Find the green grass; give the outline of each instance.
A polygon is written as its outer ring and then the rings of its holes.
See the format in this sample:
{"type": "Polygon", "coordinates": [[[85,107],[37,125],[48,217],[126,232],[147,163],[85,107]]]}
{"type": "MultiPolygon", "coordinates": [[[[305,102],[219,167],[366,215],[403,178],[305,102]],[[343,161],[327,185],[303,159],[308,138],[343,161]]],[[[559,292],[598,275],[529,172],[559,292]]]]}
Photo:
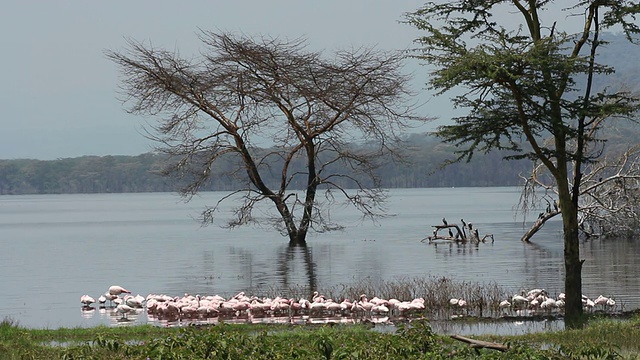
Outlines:
{"type": "Polygon", "coordinates": [[[433,333],[427,320],[414,320],[409,324],[399,325],[396,334],[375,332],[361,325],[242,325],[190,326],[183,328],[168,328],[145,326],[114,328],[104,327],[46,330],[25,329],[8,319],[0,322],[0,359],[466,359],[470,358],[493,359],[637,359],[640,352],[640,317],[624,320],[598,319],[590,321],[585,329],[512,336],[485,336],[473,338],[509,344],[510,350],[505,353],[487,349],[474,349],[463,343],[433,333]]]}
{"type": "Polygon", "coordinates": [[[630,319],[600,318],[594,318],[588,321],[584,329],[534,333],[525,335],[507,337],[485,336],[484,338],[488,340],[511,341],[524,341],[534,344],[551,344],[569,351],[576,351],[580,349],[614,349],[621,354],[625,354],[625,358],[640,359],[640,318],[636,315],[630,319]]]}

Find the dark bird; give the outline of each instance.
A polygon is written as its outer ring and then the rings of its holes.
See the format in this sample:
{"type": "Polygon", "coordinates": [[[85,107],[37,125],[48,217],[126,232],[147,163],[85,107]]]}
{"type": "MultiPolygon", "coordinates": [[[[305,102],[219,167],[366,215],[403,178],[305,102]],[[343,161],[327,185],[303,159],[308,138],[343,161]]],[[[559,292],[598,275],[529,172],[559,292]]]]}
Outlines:
{"type": "Polygon", "coordinates": [[[448,224],[445,218],[443,217],[442,221],[446,227],[448,224]]]}
{"type": "Polygon", "coordinates": [[[543,218],[544,214],[544,213],[541,212],[538,217],[538,219],[539,219],[543,218]]]}
{"type": "Polygon", "coordinates": [[[454,236],[452,231],[449,227],[449,233],[450,237],[453,237],[454,236]]]}
{"type": "Polygon", "coordinates": [[[556,212],[559,211],[558,205],[556,200],[554,200],[553,203],[554,209],[556,212]]]}
{"type": "Polygon", "coordinates": [[[472,230],[472,225],[473,227],[472,223],[469,223],[468,226],[469,230],[472,230]]]}
{"type": "Polygon", "coordinates": [[[550,204],[548,204],[546,209],[546,213],[550,213],[551,211],[550,204]]]}
{"type": "Polygon", "coordinates": [[[466,224],[464,220],[462,218],[461,221],[463,228],[466,227],[466,224]]]}

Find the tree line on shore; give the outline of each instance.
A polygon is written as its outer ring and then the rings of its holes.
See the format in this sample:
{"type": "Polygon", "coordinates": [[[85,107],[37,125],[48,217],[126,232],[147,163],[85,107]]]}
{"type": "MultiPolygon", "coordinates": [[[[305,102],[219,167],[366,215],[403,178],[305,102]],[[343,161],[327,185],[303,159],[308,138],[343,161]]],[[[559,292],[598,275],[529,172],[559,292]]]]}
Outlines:
{"type": "MultiPolygon", "coordinates": [[[[175,178],[162,176],[161,172],[167,163],[167,158],[164,154],[146,153],[135,156],[85,156],[52,160],[18,159],[0,160],[0,195],[37,194],[111,193],[156,192],[174,192],[180,185],[175,178]]],[[[412,134],[407,137],[403,151],[404,161],[400,162],[387,158],[381,158],[376,172],[384,188],[463,187],[496,186],[511,186],[518,185],[520,181],[518,174],[530,171],[531,166],[528,161],[503,161],[501,153],[480,154],[470,163],[455,164],[441,168],[442,163],[453,156],[454,147],[444,144],[427,134],[412,134]]],[[[221,166],[212,170],[214,174],[209,182],[202,188],[206,191],[230,191],[236,189],[235,179],[222,173],[227,166],[221,166]]],[[[226,161],[231,169],[234,159],[230,157],[226,161]]],[[[273,182],[279,174],[273,174],[273,182]]]]}

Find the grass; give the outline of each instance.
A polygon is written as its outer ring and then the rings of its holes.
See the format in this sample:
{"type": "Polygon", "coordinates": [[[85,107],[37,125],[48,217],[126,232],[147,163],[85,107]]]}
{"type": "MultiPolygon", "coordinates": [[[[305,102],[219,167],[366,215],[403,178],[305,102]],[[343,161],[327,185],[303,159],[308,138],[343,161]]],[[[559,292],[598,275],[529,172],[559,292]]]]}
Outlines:
{"type": "Polygon", "coordinates": [[[484,338],[488,340],[511,341],[526,341],[530,343],[541,344],[551,344],[572,351],[579,349],[614,349],[621,354],[624,354],[626,358],[640,359],[640,319],[637,315],[629,319],[616,319],[604,317],[597,317],[589,320],[585,328],[578,330],[568,330],[553,332],[543,332],[511,337],[505,337],[485,336],[484,338]]]}
{"type": "Polygon", "coordinates": [[[505,359],[637,359],[640,352],[640,316],[624,320],[598,318],[591,320],[585,329],[512,336],[483,336],[474,338],[509,344],[510,350],[504,353],[486,349],[474,349],[449,337],[433,334],[427,320],[417,319],[408,324],[399,325],[396,334],[375,332],[361,325],[334,325],[312,326],[290,325],[241,325],[191,326],[183,328],[169,328],[142,326],[115,328],[103,327],[45,330],[25,329],[9,319],[0,322],[0,359],[294,359],[466,359],[470,358],[505,359]]]}

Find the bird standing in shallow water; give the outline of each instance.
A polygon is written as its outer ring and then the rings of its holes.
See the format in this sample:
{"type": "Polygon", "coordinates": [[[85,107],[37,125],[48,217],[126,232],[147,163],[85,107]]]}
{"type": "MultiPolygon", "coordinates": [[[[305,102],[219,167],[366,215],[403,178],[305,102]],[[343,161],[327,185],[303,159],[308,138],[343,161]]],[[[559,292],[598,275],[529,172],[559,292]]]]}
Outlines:
{"type": "Polygon", "coordinates": [[[131,292],[122,287],[117,285],[113,285],[108,289],[109,294],[118,296],[119,295],[123,293],[126,293],[131,294],[131,292]]]}
{"type": "Polygon", "coordinates": [[[87,307],[91,306],[91,304],[95,303],[95,299],[92,297],[88,295],[82,295],[80,299],[80,300],[83,305],[83,306],[87,307]]]}

